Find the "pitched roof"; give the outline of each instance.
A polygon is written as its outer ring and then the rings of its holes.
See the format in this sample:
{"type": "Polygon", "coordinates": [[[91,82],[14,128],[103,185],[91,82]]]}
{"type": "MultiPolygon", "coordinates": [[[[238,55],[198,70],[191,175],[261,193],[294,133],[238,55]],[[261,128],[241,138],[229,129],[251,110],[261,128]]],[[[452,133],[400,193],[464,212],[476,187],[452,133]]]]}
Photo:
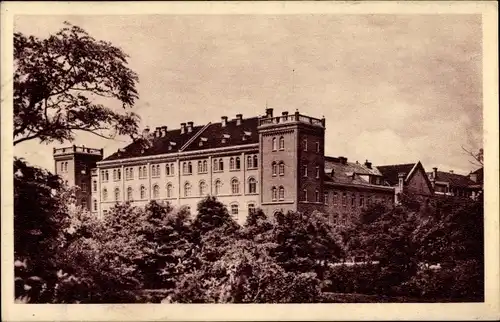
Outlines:
{"type": "Polygon", "coordinates": [[[173,153],[179,152],[181,148],[191,140],[195,139],[185,147],[183,151],[189,151],[202,150],[230,146],[236,146],[245,144],[258,143],[259,137],[257,132],[258,122],[258,117],[252,117],[254,118],[242,119],[241,124],[237,125],[236,119],[227,121],[226,126],[223,128],[221,122],[208,124],[204,130],[204,125],[193,126],[193,131],[181,134],[181,129],[168,130],[165,136],[155,137],[151,137],[149,146],[143,138],[133,142],[120,151],[114,153],[103,160],[106,161],[124,159],[134,157],[173,153]],[[201,140],[203,145],[198,144],[201,140]]]}
{"type": "Polygon", "coordinates": [[[375,167],[369,168],[364,164],[349,162],[341,162],[341,158],[325,157],[325,172],[324,181],[327,182],[343,184],[364,186],[365,187],[378,187],[382,186],[371,183],[360,175],[368,175],[381,177],[381,173],[375,167]],[[331,174],[333,169],[333,175],[331,174]]]}
{"type": "Polygon", "coordinates": [[[378,170],[380,171],[383,176],[385,181],[392,186],[397,185],[399,180],[399,173],[405,173],[406,177],[416,165],[416,163],[409,163],[407,164],[388,165],[382,166],[377,166],[378,170]]]}
{"type": "Polygon", "coordinates": [[[342,163],[340,158],[332,157],[325,156],[325,169],[335,169],[347,173],[353,173],[365,175],[371,175],[380,176],[382,175],[379,170],[375,166],[370,168],[365,164],[360,163],[356,162],[348,162],[342,163]]]}
{"type": "Polygon", "coordinates": [[[472,172],[471,174],[476,174],[477,176],[477,180],[475,184],[482,184],[484,181],[484,171],[483,167],[480,168],[472,172]]]}
{"type": "MultiPolygon", "coordinates": [[[[465,187],[477,184],[473,181],[467,176],[462,175],[448,172],[437,171],[437,174],[436,181],[447,182],[452,186],[459,187],[465,187]]],[[[427,173],[430,174],[432,173],[427,173]]]]}

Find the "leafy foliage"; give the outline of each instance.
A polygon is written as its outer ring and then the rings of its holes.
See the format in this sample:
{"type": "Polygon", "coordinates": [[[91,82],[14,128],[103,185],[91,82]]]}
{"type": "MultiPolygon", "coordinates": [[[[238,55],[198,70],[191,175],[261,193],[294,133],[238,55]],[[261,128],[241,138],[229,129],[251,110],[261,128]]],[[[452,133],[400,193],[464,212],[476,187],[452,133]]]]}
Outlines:
{"type": "Polygon", "coordinates": [[[101,97],[103,102],[118,100],[124,109],[132,108],[138,96],[135,86],[138,80],[137,74],[127,67],[127,55],[119,48],[107,42],[94,40],[84,29],[66,23],[65,27],[55,34],[45,39],[14,33],[14,144],[37,138],[41,142],[48,143],[55,141],[61,142],[74,139],[74,131],[86,131],[109,139],[117,135],[127,135],[136,136],[139,116],[131,112],[120,113],[93,100],[97,97],[101,97]]]}

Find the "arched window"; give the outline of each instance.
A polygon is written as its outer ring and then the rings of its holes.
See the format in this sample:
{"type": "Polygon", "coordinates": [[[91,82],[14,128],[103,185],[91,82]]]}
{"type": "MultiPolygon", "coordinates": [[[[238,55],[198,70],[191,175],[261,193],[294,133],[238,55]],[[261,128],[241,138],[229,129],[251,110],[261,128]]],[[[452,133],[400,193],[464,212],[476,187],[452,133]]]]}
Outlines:
{"type": "Polygon", "coordinates": [[[208,172],[207,161],[205,160],[204,159],[202,169],[204,173],[208,172]]]}
{"type": "Polygon", "coordinates": [[[235,168],[235,161],[233,157],[231,157],[230,160],[230,170],[234,170],[235,168]]]}
{"type": "Polygon", "coordinates": [[[191,186],[189,182],[186,182],[184,185],[184,195],[185,197],[189,197],[191,194],[191,186]]]}
{"type": "Polygon", "coordinates": [[[171,163],[170,168],[170,174],[173,175],[175,174],[175,168],[174,163],[171,163]]]}
{"type": "Polygon", "coordinates": [[[355,194],[353,193],[351,196],[351,207],[354,207],[355,206],[356,198],[355,194]]]}
{"type": "Polygon", "coordinates": [[[133,179],[134,177],[134,169],[132,168],[130,168],[130,179],[133,179]]]}
{"type": "Polygon", "coordinates": [[[199,195],[203,197],[204,196],[207,194],[207,187],[205,181],[200,181],[199,186],[199,195]]]}
{"type": "Polygon", "coordinates": [[[191,174],[192,174],[192,163],[190,162],[188,162],[188,173],[191,174]]]}
{"type": "Polygon", "coordinates": [[[257,188],[256,179],[254,178],[250,178],[248,181],[248,189],[249,193],[256,193],[256,186],[257,188]]]}
{"type": "Polygon", "coordinates": [[[239,183],[238,179],[234,178],[233,180],[232,178],[231,185],[231,189],[233,194],[238,194],[239,192],[239,183]]]}
{"type": "Polygon", "coordinates": [[[147,176],[147,170],[146,166],[143,166],[143,177],[146,178],[147,176]]]}
{"type": "Polygon", "coordinates": [[[277,175],[277,163],[273,161],[272,164],[272,175],[275,176],[277,175]]]}
{"type": "Polygon", "coordinates": [[[318,190],[316,188],[315,193],[315,202],[320,202],[320,194],[318,190]]]}
{"type": "Polygon", "coordinates": [[[213,161],[213,171],[218,171],[218,161],[219,160],[215,159],[213,161]]]}
{"type": "Polygon", "coordinates": [[[303,141],[303,150],[306,151],[307,151],[308,147],[306,146],[308,145],[307,142],[308,144],[307,139],[308,138],[304,138],[303,141]]]}
{"type": "Polygon", "coordinates": [[[279,148],[280,150],[284,150],[284,138],[282,135],[279,139],[279,148]]]}
{"type": "Polygon", "coordinates": [[[171,183],[168,183],[166,188],[167,192],[166,190],[167,194],[167,198],[171,198],[173,195],[173,187],[171,183]]]}
{"type": "Polygon", "coordinates": [[[60,167],[60,171],[63,172],[64,172],[64,166],[65,162],[61,162],[60,167]]]}
{"type": "Polygon", "coordinates": [[[221,191],[221,185],[222,185],[220,180],[216,180],[215,185],[215,195],[219,195],[221,191]]]}
{"type": "Polygon", "coordinates": [[[238,204],[232,204],[231,207],[231,215],[233,216],[237,216],[239,211],[238,206],[238,204]]]}
{"type": "Polygon", "coordinates": [[[117,179],[120,180],[121,180],[121,169],[118,169],[117,172],[117,179]]]}
{"type": "Polygon", "coordinates": [[[119,201],[120,199],[120,190],[117,186],[114,191],[114,197],[115,201],[119,201]]]}
{"type": "Polygon", "coordinates": [[[344,192],[342,195],[342,204],[345,208],[347,205],[347,193],[344,192]]]}
{"type": "Polygon", "coordinates": [[[236,157],[235,161],[236,165],[235,163],[235,168],[238,170],[240,170],[241,166],[240,157],[236,157]]]}
{"type": "Polygon", "coordinates": [[[252,163],[252,156],[248,155],[246,159],[246,163],[247,163],[246,165],[247,169],[252,168],[253,164],[252,163]]]}
{"type": "Polygon", "coordinates": [[[203,172],[202,161],[198,161],[197,168],[198,173],[202,173],[203,172]]]}
{"type": "Polygon", "coordinates": [[[272,187],[271,191],[272,193],[272,200],[275,201],[277,200],[277,189],[276,187],[272,187]]]}
{"type": "Polygon", "coordinates": [[[143,167],[139,166],[139,178],[143,178],[143,173],[142,168],[143,167]]]}
{"type": "Polygon", "coordinates": [[[145,199],[146,197],[146,190],[144,186],[141,186],[140,189],[140,197],[141,199],[145,199]]]}
{"type": "Polygon", "coordinates": [[[279,188],[279,197],[278,195],[279,200],[284,200],[284,196],[285,192],[284,193],[284,188],[285,187],[281,186],[279,188]]]}
{"type": "Polygon", "coordinates": [[[258,167],[258,159],[257,155],[254,155],[253,158],[253,167],[256,168],[258,167]]]}
{"type": "Polygon", "coordinates": [[[97,211],[98,206],[97,201],[96,199],[93,199],[93,210],[96,211],[97,211]]]}
{"type": "Polygon", "coordinates": [[[105,172],[105,181],[109,181],[109,173],[107,169],[105,172]]]}
{"type": "Polygon", "coordinates": [[[285,171],[285,166],[283,161],[282,160],[279,164],[279,175],[282,176],[284,175],[285,171]]]}
{"type": "Polygon", "coordinates": [[[108,193],[106,188],[104,188],[102,192],[102,197],[103,201],[106,201],[108,196],[108,193]]]}
{"type": "Polygon", "coordinates": [[[133,199],[133,191],[132,187],[128,187],[127,190],[127,199],[128,201],[132,201],[133,199]]]}
{"type": "Polygon", "coordinates": [[[153,198],[158,199],[159,197],[160,192],[158,191],[160,190],[158,185],[155,184],[153,187],[153,198]]]}
{"type": "Polygon", "coordinates": [[[255,212],[255,204],[253,203],[249,203],[248,206],[248,213],[251,214],[255,212]]]}
{"type": "Polygon", "coordinates": [[[305,177],[309,176],[308,175],[308,168],[307,164],[304,164],[302,168],[304,178],[305,177]]]}
{"type": "Polygon", "coordinates": [[[320,170],[319,166],[316,166],[315,168],[316,174],[316,178],[319,178],[320,176],[320,170]]]}
{"type": "Polygon", "coordinates": [[[170,165],[168,164],[166,164],[165,169],[165,175],[168,176],[170,175],[170,165]]]}
{"type": "Polygon", "coordinates": [[[277,138],[273,137],[272,142],[272,150],[275,151],[277,150],[277,144],[276,139],[277,138]]]}
{"type": "Polygon", "coordinates": [[[307,189],[304,188],[302,192],[302,200],[304,201],[308,201],[307,189]]]}
{"type": "Polygon", "coordinates": [[[68,162],[64,162],[64,172],[68,172],[68,162]]]}
{"type": "Polygon", "coordinates": [[[116,181],[117,179],[116,173],[116,169],[114,169],[113,172],[113,180],[116,181]]]}
{"type": "Polygon", "coordinates": [[[130,179],[130,175],[129,172],[130,174],[129,168],[125,168],[125,177],[127,180],[130,179]]]}
{"type": "Polygon", "coordinates": [[[97,181],[95,180],[94,179],[92,183],[93,189],[92,187],[93,191],[93,192],[97,192],[97,181]]]}
{"type": "Polygon", "coordinates": [[[222,171],[224,170],[224,165],[222,157],[220,160],[219,158],[219,170],[222,171]]]}

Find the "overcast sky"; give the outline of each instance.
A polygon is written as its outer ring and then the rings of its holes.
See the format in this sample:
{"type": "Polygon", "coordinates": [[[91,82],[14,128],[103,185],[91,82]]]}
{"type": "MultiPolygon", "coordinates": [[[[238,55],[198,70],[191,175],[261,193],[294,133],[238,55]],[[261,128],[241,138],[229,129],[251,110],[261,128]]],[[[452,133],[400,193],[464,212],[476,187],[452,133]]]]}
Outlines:
{"type": "MultiPolygon", "coordinates": [[[[376,165],[416,162],[420,160],[428,172],[435,166],[444,171],[452,170],[465,174],[475,169],[460,146],[480,148],[482,140],[482,86],[481,17],[477,15],[314,15],[272,16],[258,15],[136,16],[71,16],[17,17],[14,30],[43,37],[60,30],[64,19],[83,28],[95,38],[109,41],[120,47],[130,56],[129,65],[140,77],[138,88],[140,97],[134,109],[142,118],[141,126],[178,128],[181,122],[193,121],[196,125],[219,121],[222,114],[232,118],[240,112],[245,118],[264,113],[266,102],[278,115],[283,111],[293,112],[297,109],[303,114],[326,119],[326,155],[345,156],[352,161],[369,159],[376,165]]],[[[25,157],[30,163],[53,170],[52,147],[33,142],[20,143],[15,149],[15,156],[25,157]]],[[[81,133],[74,144],[104,149],[106,156],[129,143],[127,138],[111,141],[81,133]]]]}

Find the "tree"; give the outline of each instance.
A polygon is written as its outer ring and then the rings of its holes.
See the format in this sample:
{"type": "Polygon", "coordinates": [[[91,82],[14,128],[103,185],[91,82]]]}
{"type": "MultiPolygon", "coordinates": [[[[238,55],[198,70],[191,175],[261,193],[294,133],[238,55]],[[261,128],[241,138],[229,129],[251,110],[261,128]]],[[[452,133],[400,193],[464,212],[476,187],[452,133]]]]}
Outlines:
{"type": "Polygon", "coordinates": [[[124,110],[131,108],[138,97],[136,86],[138,75],[127,67],[127,55],[119,48],[108,42],[95,40],[84,30],[65,22],[65,27],[45,40],[15,32],[14,37],[14,145],[28,140],[37,139],[43,143],[73,141],[75,131],[86,131],[105,138],[112,138],[118,135],[129,135],[133,137],[137,134],[139,117],[134,113],[126,111],[122,113],[93,100],[100,96],[104,102],[118,100],[121,104],[124,110]]]}
{"type": "Polygon", "coordinates": [[[463,146],[462,147],[463,151],[464,149],[465,154],[469,156],[473,160],[470,160],[470,163],[476,166],[483,166],[484,158],[484,152],[483,148],[481,148],[476,152],[470,149],[468,149],[463,146]]]}
{"type": "Polygon", "coordinates": [[[197,209],[198,213],[192,224],[193,228],[193,241],[198,244],[203,235],[214,229],[227,225],[235,229],[239,226],[233,218],[229,214],[225,205],[219,201],[213,196],[208,196],[197,204],[197,209]]]}

